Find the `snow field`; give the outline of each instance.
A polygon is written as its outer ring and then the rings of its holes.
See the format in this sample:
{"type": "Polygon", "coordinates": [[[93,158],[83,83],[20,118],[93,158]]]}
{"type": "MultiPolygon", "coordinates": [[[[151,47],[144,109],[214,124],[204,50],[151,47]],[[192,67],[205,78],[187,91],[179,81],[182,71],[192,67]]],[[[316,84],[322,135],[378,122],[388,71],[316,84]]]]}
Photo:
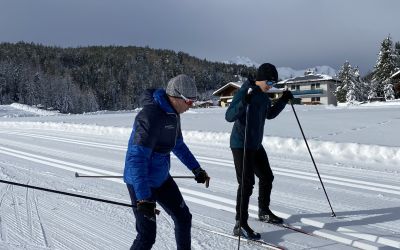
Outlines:
{"type": "MultiPolygon", "coordinates": [[[[350,249],[354,247],[365,249],[400,249],[400,219],[397,214],[399,198],[399,147],[352,142],[322,141],[323,136],[313,136],[309,143],[338,218],[330,218],[329,208],[307,151],[301,138],[276,136],[272,135],[264,136],[264,141],[275,177],[272,201],[272,209],[292,224],[315,235],[306,236],[256,221],[258,188],[256,184],[251,201],[250,222],[256,230],[262,233],[263,239],[290,249],[350,249]]],[[[129,202],[122,180],[114,179],[83,180],[74,178],[73,173],[121,175],[127,139],[131,128],[84,124],[51,122],[7,121],[0,122],[0,165],[2,178],[124,202],[129,202]]],[[[1,235],[0,246],[9,249],[31,248],[36,249],[127,249],[135,236],[133,215],[129,209],[47,194],[16,187],[11,191],[9,186],[0,184],[0,231],[1,235]]],[[[234,223],[235,196],[237,187],[231,153],[228,147],[229,132],[186,130],[183,136],[201,164],[211,175],[211,185],[208,190],[190,180],[177,181],[183,195],[193,214],[193,249],[231,249],[237,247],[237,241],[205,230],[212,230],[222,233],[230,233],[234,223]]],[[[153,249],[176,249],[171,219],[163,212],[159,218],[157,241],[153,249]]],[[[177,175],[187,175],[187,170],[173,157],[171,173],[177,175]]],[[[191,112],[187,120],[195,121],[194,117],[214,115],[211,110],[191,112]]],[[[242,249],[263,249],[259,246],[243,243],[242,249]]],[[[383,125],[388,126],[393,123],[388,122],[383,125]]]]}

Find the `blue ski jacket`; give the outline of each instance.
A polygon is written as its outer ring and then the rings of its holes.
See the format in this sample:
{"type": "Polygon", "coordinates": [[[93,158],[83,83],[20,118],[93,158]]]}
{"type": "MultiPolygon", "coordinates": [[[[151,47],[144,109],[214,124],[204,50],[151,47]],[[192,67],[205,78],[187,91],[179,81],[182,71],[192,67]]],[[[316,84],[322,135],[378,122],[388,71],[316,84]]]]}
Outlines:
{"type": "Polygon", "coordinates": [[[246,120],[246,112],[247,104],[244,99],[250,87],[253,89],[249,108],[248,121],[247,140],[246,149],[253,150],[258,150],[262,143],[263,135],[264,131],[265,119],[273,119],[283,110],[286,105],[286,102],[280,99],[273,106],[267,93],[265,93],[256,85],[254,81],[247,80],[234,96],[232,101],[225,114],[225,119],[229,122],[234,122],[230,138],[230,147],[234,149],[244,149],[244,140],[246,120]]]}
{"type": "Polygon", "coordinates": [[[152,195],[151,188],[156,188],[161,186],[167,179],[169,175],[170,165],[170,153],[171,151],[191,170],[198,168],[199,164],[184,142],[181,131],[180,116],[173,108],[170,103],[164,89],[153,90],[146,90],[141,97],[141,103],[143,108],[137,115],[134,122],[132,132],[129,140],[125,163],[124,174],[124,182],[133,185],[138,200],[145,199],[152,199],[152,195]]]}

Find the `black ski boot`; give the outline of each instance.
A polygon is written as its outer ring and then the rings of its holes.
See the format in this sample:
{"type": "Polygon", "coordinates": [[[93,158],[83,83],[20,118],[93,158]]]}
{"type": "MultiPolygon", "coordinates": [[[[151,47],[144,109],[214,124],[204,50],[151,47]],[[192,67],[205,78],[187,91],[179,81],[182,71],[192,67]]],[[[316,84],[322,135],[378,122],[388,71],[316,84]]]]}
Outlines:
{"type": "Polygon", "coordinates": [[[283,219],[282,218],[277,216],[274,214],[269,209],[267,210],[259,210],[258,215],[260,221],[264,221],[270,223],[278,224],[282,224],[283,223],[283,219]]]}
{"type": "Polygon", "coordinates": [[[239,234],[243,237],[247,239],[254,240],[258,240],[262,237],[261,236],[259,233],[255,232],[249,227],[247,223],[242,223],[241,228],[239,228],[239,221],[236,221],[235,227],[234,227],[233,231],[233,235],[235,236],[239,236],[239,234]]]}

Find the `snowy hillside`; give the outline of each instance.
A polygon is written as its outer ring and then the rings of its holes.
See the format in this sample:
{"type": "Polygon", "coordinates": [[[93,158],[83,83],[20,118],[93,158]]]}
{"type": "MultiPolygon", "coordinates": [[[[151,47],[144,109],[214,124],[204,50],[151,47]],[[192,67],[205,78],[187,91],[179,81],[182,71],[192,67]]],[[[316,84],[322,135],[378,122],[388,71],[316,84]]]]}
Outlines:
{"type": "MultiPolygon", "coordinates": [[[[391,105],[373,104],[357,106],[295,106],[337,218],[330,217],[331,212],[290,106],[286,108],[276,119],[266,121],[264,143],[275,176],[271,205],[272,210],[285,218],[286,222],[301,229],[303,233],[256,221],[258,188],[256,184],[251,199],[249,223],[261,234],[264,240],[287,249],[400,249],[400,218],[399,214],[400,194],[400,135],[397,131],[400,125],[400,102],[394,101],[391,105]]],[[[75,178],[74,172],[91,175],[122,175],[126,146],[136,112],[100,112],[91,114],[43,116],[14,105],[0,107],[0,179],[48,188],[126,203],[130,202],[126,187],[120,179],[103,179],[75,178]]],[[[0,249],[128,249],[136,234],[134,227],[134,218],[130,208],[70,197],[0,183],[0,249]]],[[[202,166],[211,175],[211,183],[208,189],[190,179],[176,179],[193,216],[192,249],[237,249],[237,240],[230,237],[234,223],[235,196],[237,185],[231,153],[229,147],[229,135],[232,125],[224,120],[225,108],[193,109],[182,115],[182,123],[184,139],[202,166]]],[[[154,249],[176,249],[172,219],[162,210],[157,223],[157,239],[154,249]]],[[[177,159],[173,157],[171,175],[192,175],[177,159]]],[[[262,245],[243,242],[240,249],[266,249],[262,245]]]]}
{"type": "MultiPolygon", "coordinates": [[[[289,67],[279,67],[277,68],[280,80],[284,80],[290,78],[301,76],[303,76],[305,71],[312,70],[315,74],[319,74],[333,76],[331,77],[336,76],[336,70],[329,66],[315,66],[305,69],[296,70],[289,67]]],[[[234,60],[227,61],[227,63],[232,63],[245,65],[249,67],[256,67],[260,66],[260,63],[255,62],[250,59],[251,58],[237,56],[234,60]]]]}

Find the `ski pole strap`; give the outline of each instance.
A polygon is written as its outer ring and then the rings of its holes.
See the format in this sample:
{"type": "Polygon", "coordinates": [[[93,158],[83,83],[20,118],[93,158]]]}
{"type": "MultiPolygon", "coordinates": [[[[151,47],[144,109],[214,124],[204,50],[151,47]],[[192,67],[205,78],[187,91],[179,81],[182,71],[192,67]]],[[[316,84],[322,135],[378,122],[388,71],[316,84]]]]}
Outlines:
{"type": "Polygon", "coordinates": [[[42,191],[60,194],[68,196],[76,197],[84,199],[97,201],[111,204],[128,207],[132,207],[132,205],[130,204],[124,203],[108,200],[92,197],[76,194],[60,191],[35,186],[8,181],[2,180],[0,180],[0,183],[3,183],[18,186],[34,189],[40,190],[42,191]]]}

